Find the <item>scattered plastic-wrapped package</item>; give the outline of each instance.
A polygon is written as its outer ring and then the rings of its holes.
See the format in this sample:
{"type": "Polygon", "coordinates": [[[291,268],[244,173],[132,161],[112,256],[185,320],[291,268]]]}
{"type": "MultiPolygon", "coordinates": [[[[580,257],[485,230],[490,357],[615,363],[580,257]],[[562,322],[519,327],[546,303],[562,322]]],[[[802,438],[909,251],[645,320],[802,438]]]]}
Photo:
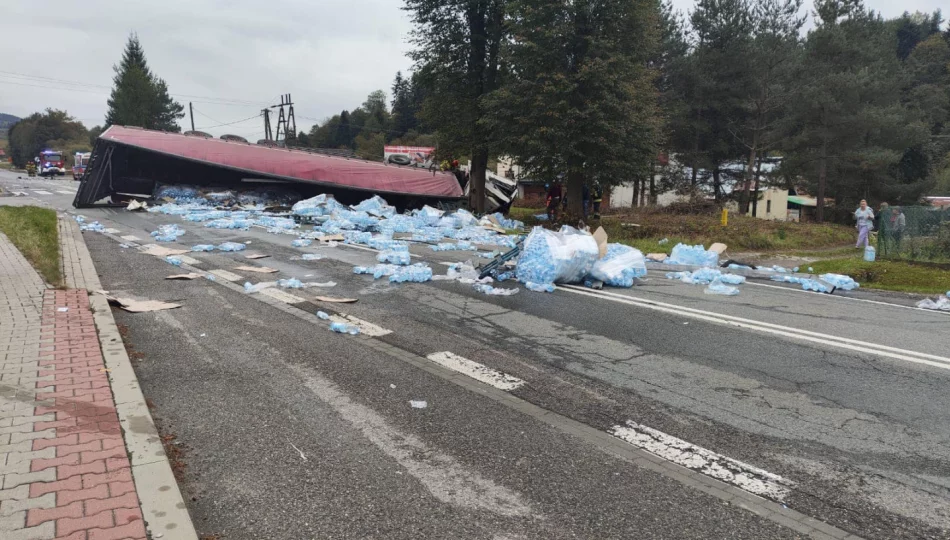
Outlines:
{"type": "Polygon", "coordinates": [[[75,214],[74,219],[76,222],[81,224],[85,222],[86,220],[86,218],[84,216],[80,215],[76,215],[75,214]]]}
{"type": "Polygon", "coordinates": [[[209,228],[226,229],[233,229],[248,230],[253,224],[253,220],[243,219],[229,219],[217,219],[205,222],[204,226],[209,228]]]}
{"type": "Polygon", "coordinates": [[[733,263],[731,263],[726,267],[729,269],[749,270],[750,271],[755,270],[750,266],[733,263]]]}
{"type": "Polygon", "coordinates": [[[596,240],[589,234],[569,231],[555,232],[539,227],[534,227],[524,242],[516,271],[517,279],[525,283],[532,282],[540,284],[581,282],[590,271],[599,256],[599,250],[596,240]]]}
{"type": "Polygon", "coordinates": [[[323,259],[324,257],[322,255],[316,254],[307,253],[302,255],[301,255],[300,259],[306,261],[310,261],[323,259]]]}
{"type": "Polygon", "coordinates": [[[182,261],[179,257],[171,256],[165,256],[165,261],[175,266],[181,266],[182,262],[182,261]]]}
{"type": "Polygon", "coordinates": [[[710,294],[730,296],[739,295],[739,290],[738,288],[723,284],[722,282],[717,279],[711,282],[704,291],[705,294],[710,294]]]}
{"type": "Polygon", "coordinates": [[[209,273],[205,275],[205,278],[210,281],[216,281],[216,279],[215,275],[209,273]]]}
{"type": "MultiPolygon", "coordinates": [[[[923,309],[945,311],[950,311],[950,298],[947,296],[939,296],[936,300],[926,299],[922,300],[916,304],[916,307],[923,309]]],[[[950,291],[946,294],[950,295],[950,291]]]]}
{"type": "Polygon", "coordinates": [[[191,252],[209,252],[215,249],[215,245],[205,244],[199,244],[191,247],[191,252]]]}
{"type": "Polygon", "coordinates": [[[734,274],[720,274],[719,278],[721,282],[730,285],[739,285],[745,283],[746,277],[734,274]]]}
{"type": "Polygon", "coordinates": [[[267,228],[282,230],[290,230],[298,228],[300,226],[293,219],[284,217],[268,216],[261,216],[256,219],[256,224],[267,228]]]}
{"type": "Polygon", "coordinates": [[[429,247],[434,251],[454,251],[458,250],[473,251],[477,249],[470,242],[461,241],[457,243],[441,243],[429,247]]]}
{"type": "Polygon", "coordinates": [[[612,243],[607,246],[607,254],[595,262],[592,267],[589,275],[595,279],[603,282],[607,285],[617,287],[633,287],[634,279],[645,276],[647,272],[644,255],[637,249],[622,244],[612,243]]]}
{"type": "Polygon", "coordinates": [[[388,204],[382,197],[376,195],[368,199],[364,200],[357,205],[352,207],[355,211],[361,211],[375,216],[386,217],[390,217],[396,213],[396,209],[388,204]]]}
{"type": "Polygon", "coordinates": [[[156,199],[163,199],[165,198],[178,200],[179,199],[192,199],[201,197],[200,191],[196,187],[185,185],[171,185],[157,184],[152,196],[156,199]]]}
{"type": "Polygon", "coordinates": [[[407,251],[402,251],[388,250],[379,253],[376,260],[383,263],[387,263],[399,265],[410,265],[410,253],[407,251]]]}
{"type": "Polygon", "coordinates": [[[349,244],[368,244],[373,236],[371,232],[343,231],[344,243],[349,244]]]}
{"type": "MultiPolygon", "coordinates": [[[[105,227],[97,221],[86,224],[80,224],[80,231],[104,232],[105,227]]],[[[166,241],[174,241],[175,237],[172,237],[172,239],[166,241]]],[[[164,239],[159,241],[165,241],[164,239]]]]}
{"type": "Polygon", "coordinates": [[[409,246],[407,242],[391,239],[393,238],[380,235],[372,238],[367,242],[367,245],[372,248],[381,251],[394,251],[401,250],[408,251],[409,246]]]}
{"type": "Polygon", "coordinates": [[[317,311],[316,314],[317,317],[323,320],[329,320],[330,318],[329,314],[326,313],[322,311],[317,311]]]}
{"type": "Polygon", "coordinates": [[[789,275],[781,275],[773,275],[769,278],[773,281],[800,284],[804,290],[825,293],[832,291],[826,284],[816,280],[789,275]]]}
{"type": "Polygon", "coordinates": [[[514,279],[514,273],[512,272],[503,272],[498,274],[497,273],[496,280],[499,282],[503,282],[509,280],[514,279]]]}
{"type": "Polygon", "coordinates": [[[282,288],[301,289],[305,287],[303,283],[298,279],[296,278],[292,278],[288,279],[280,279],[277,281],[277,285],[282,288]]]}
{"type": "Polygon", "coordinates": [[[487,295],[504,296],[508,296],[516,294],[520,291],[518,288],[511,289],[503,288],[497,288],[487,284],[476,284],[472,286],[477,291],[487,295]]]}
{"type": "Polygon", "coordinates": [[[543,292],[552,293],[556,288],[553,283],[538,283],[529,281],[525,283],[525,287],[530,290],[536,292],[543,292]]]}
{"type": "Polygon", "coordinates": [[[506,229],[523,230],[525,226],[523,222],[505,217],[504,215],[499,212],[492,214],[492,215],[498,222],[502,227],[506,229]]]}
{"type": "Polygon", "coordinates": [[[457,209],[451,216],[455,221],[457,228],[463,228],[476,225],[478,220],[476,218],[473,214],[464,209],[457,209]]]}
{"type": "Polygon", "coordinates": [[[718,266],[719,253],[706,250],[703,245],[690,246],[685,244],[679,243],[672,250],[669,258],[666,262],[670,264],[691,265],[706,267],[714,267],[718,266]]]}
{"type": "Polygon", "coordinates": [[[152,237],[154,237],[156,241],[163,242],[172,242],[176,241],[178,237],[185,234],[185,230],[181,228],[176,224],[166,224],[164,225],[160,225],[157,230],[150,233],[152,237]]]}
{"type": "Polygon", "coordinates": [[[299,239],[299,238],[292,241],[291,244],[292,247],[306,247],[311,245],[312,244],[312,240],[308,239],[299,239]]]}
{"type": "Polygon", "coordinates": [[[666,273],[667,279],[675,279],[687,284],[708,284],[717,279],[721,279],[722,273],[718,269],[708,268],[700,268],[692,272],[687,271],[666,273]]]}
{"type": "Polygon", "coordinates": [[[420,283],[432,280],[432,268],[420,263],[409,266],[397,267],[396,271],[389,276],[389,282],[415,282],[420,283]]]}
{"type": "Polygon", "coordinates": [[[349,325],[345,323],[339,322],[331,322],[330,326],[330,330],[337,333],[344,333],[352,335],[358,335],[360,331],[359,327],[354,325],[349,325]]]}
{"type": "Polygon", "coordinates": [[[241,243],[233,242],[225,242],[218,245],[217,248],[220,251],[231,252],[244,250],[246,248],[245,244],[241,243]]]}
{"type": "Polygon", "coordinates": [[[264,289],[272,287],[276,285],[276,282],[263,282],[256,284],[252,284],[249,282],[245,282],[244,287],[246,293],[256,293],[264,289]]]}
{"type": "Polygon", "coordinates": [[[859,283],[849,276],[831,273],[827,273],[819,276],[819,279],[837,288],[849,291],[859,287],[859,283]]]}
{"type": "Polygon", "coordinates": [[[476,255],[478,257],[488,259],[493,259],[497,257],[497,256],[501,253],[497,251],[494,251],[490,252],[477,252],[476,255]]]}

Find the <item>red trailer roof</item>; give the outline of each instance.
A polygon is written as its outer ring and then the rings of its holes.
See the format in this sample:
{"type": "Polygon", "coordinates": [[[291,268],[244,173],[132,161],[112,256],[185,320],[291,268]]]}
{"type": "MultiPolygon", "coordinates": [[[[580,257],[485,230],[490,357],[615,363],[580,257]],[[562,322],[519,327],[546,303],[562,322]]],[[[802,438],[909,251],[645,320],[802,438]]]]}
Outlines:
{"type": "Polygon", "coordinates": [[[391,165],[383,163],[257,145],[120,126],[112,126],[99,137],[118,143],[155,152],[262,174],[284,177],[382,193],[393,193],[437,197],[462,197],[462,190],[454,175],[437,171],[391,165]]]}

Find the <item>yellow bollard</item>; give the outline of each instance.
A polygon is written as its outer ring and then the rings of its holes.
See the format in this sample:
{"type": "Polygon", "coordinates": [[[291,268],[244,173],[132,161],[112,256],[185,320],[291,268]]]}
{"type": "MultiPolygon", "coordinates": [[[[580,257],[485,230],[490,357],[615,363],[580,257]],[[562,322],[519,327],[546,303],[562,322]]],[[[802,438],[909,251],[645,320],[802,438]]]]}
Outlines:
{"type": "Polygon", "coordinates": [[[724,227],[728,225],[728,209],[723,208],[721,214],[721,225],[724,227]]]}

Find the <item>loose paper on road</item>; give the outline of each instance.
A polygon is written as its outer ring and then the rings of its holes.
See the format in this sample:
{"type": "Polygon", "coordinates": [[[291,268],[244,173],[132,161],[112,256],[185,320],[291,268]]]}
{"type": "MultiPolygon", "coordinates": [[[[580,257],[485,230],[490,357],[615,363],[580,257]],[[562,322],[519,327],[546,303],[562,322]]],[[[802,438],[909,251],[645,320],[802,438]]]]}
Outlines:
{"type": "Polygon", "coordinates": [[[279,271],[273,268],[265,267],[240,266],[239,266],[234,269],[236,270],[260,273],[275,273],[279,271]]]}

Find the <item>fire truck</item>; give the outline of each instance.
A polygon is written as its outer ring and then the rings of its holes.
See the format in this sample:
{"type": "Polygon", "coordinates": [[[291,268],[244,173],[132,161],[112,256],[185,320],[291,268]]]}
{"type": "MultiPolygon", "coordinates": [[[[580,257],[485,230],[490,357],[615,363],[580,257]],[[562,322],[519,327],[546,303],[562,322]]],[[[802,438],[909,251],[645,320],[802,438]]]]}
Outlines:
{"type": "Polygon", "coordinates": [[[62,176],[66,174],[64,153],[60,151],[50,150],[43,150],[35,160],[37,165],[37,172],[39,176],[49,176],[58,175],[62,176]]]}

